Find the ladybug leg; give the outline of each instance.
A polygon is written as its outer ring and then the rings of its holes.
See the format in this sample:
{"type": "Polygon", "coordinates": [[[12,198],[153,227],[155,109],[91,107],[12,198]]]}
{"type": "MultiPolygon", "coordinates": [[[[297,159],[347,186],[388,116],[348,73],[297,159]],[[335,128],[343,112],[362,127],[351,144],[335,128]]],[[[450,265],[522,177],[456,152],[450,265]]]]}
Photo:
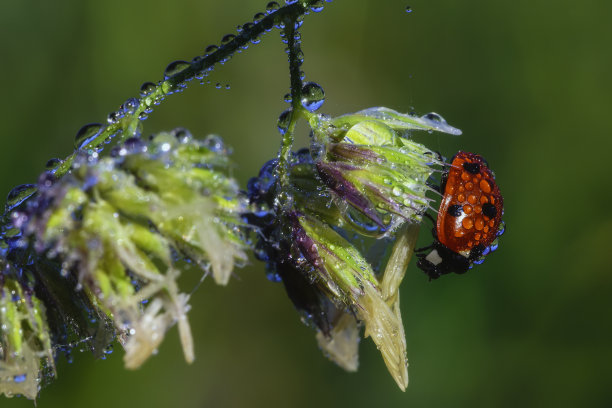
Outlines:
{"type": "Polygon", "coordinates": [[[441,194],[440,183],[441,182],[438,182],[434,179],[429,179],[426,181],[426,185],[431,189],[441,194]]]}
{"type": "Polygon", "coordinates": [[[414,250],[414,252],[417,256],[422,257],[426,256],[425,255],[423,252],[427,251],[433,248],[434,247],[433,244],[428,246],[419,248],[414,250]]]}

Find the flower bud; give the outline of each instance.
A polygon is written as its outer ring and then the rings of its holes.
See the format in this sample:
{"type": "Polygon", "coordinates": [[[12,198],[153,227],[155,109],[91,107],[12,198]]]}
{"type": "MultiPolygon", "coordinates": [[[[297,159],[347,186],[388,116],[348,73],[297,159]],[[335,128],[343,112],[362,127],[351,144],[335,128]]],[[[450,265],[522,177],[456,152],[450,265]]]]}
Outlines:
{"type": "MultiPolygon", "coordinates": [[[[402,390],[407,386],[406,351],[401,321],[385,301],[379,284],[370,265],[361,255],[357,249],[326,224],[313,217],[293,212],[291,216],[293,231],[293,240],[298,251],[314,269],[314,278],[317,285],[327,292],[332,300],[339,304],[343,304],[356,315],[358,319],[364,322],[366,331],[377,345],[390,372],[402,390]]],[[[344,331],[349,338],[353,338],[354,329],[350,320],[344,320],[343,325],[338,327],[339,332],[344,331]]],[[[351,355],[350,350],[346,345],[354,343],[347,341],[341,349],[351,355]]],[[[350,358],[346,365],[350,367],[350,358]]],[[[335,355],[342,355],[339,350],[335,355]]]]}
{"type": "Polygon", "coordinates": [[[50,334],[46,319],[45,308],[37,297],[33,295],[32,290],[26,287],[16,279],[16,275],[7,265],[3,265],[0,281],[0,393],[10,397],[21,394],[30,399],[35,399],[38,393],[40,385],[47,378],[55,375],[54,357],[51,345],[50,334]]]}
{"type": "Polygon", "coordinates": [[[226,284],[236,263],[246,260],[243,226],[240,216],[246,204],[234,181],[224,174],[229,167],[227,150],[217,136],[201,141],[194,140],[178,130],[175,135],[162,133],[146,144],[138,139],[131,139],[113,150],[112,157],[101,159],[87,156],[78,161],[72,173],[52,184],[41,184],[39,197],[30,205],[29,222],[24,226],[26,233],[35,236],[39,252],[45,251],[52,256],[61,256],[63,269],[69,274],[74,274],[93,304],[112,319],[126,352],[124,359],[127,368],[137,368],[155,351],[168,329],[177,323],[186,361],[191,362],[194,358],[192,337],[187,318],[189,296],[179,290],[177,282],[179,271],[175,265],[177,254],[197,264],[206,272],[210,271],[218,284],[226,284]]]}
{"type": "Polygon", "coordinates": [[[461,134],[459,130],[448,125],[439,115],[429,114],[422,117],[401,114],[386,108],[373,108],[356,113],[326,120],[319,116],[312,120],[314,138],[320,147],[317,155],[316,166],[320,178],[339,200],[347,203],[358,213],[346,211],[343,218],[359,232],[368,235],[381,236],[388,235],[404,222],[420,222],[431,200],[426,197],[428,179],[434,171],[434,166],[442,164],[435,153],[425,147],[406,138],[411,130],[435,130],[453,134],[461,134]]]}

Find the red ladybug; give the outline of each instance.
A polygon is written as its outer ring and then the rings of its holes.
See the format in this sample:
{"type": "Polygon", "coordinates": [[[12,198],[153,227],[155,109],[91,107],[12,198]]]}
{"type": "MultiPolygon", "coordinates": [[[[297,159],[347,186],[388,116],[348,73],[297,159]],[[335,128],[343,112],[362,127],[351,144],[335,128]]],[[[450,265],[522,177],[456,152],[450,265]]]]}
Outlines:
{"type": "Polygon", "coordinates": [[[434,235],[434,243],[428,247],[417,250],[418,261],[417,266],[425,272],[432,280],[442,275],[454,272],[460,274],[465,273],[474,263],[481,264],[486,255],[497,248],[497,238],[504,232],[503,213],[503,198],[495,181],[494,173],[489,169],[486,160],[477,154],[459,151],[453,158],[449,170],[443,174],[440,187],[440,191],[443,195],[438,213],[434,235]]]}

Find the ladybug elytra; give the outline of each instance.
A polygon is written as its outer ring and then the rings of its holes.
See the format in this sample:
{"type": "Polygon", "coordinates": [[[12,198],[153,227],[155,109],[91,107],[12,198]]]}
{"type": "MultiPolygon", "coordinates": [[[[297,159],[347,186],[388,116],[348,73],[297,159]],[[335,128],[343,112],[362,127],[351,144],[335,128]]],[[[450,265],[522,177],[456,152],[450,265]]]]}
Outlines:
{"type": "Polygon", "coordinates": [[[476,154],[460,151],[453,157],[450,167],[441,178],[440,191],[443,195],[438,212],[433,245],[417,250],[418,261],[417,266],[422,269],[432,280],[449,273],[465,273],[475,263],[482,263],[486,255],[497,248],[497,238],[504,232],[503,213],[503,198],[495,181],[494,175],[485,159],[476,154]]]}

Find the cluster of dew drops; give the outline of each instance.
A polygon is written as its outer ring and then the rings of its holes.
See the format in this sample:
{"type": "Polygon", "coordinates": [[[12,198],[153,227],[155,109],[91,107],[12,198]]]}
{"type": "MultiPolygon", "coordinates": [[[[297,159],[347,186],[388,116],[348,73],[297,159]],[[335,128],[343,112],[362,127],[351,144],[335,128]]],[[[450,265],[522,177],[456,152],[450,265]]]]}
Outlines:
{"type": "MultiPolygon", "coordinates": [[[[254,24],[258,24],[268,15],[280,9],[279,2],[272,1],[267,4],[265,13],[254,14],[253,21],[236,27],[236,33],[223,36],[219,45],[210,45],[205,48],[204,55],[197,56],[190,62],[180,60],[170,63],[163,72],[163,80],[156,83],[146,82],[141,85],[139,94],[140,98],[130,97],[115,111],[108,114],[106,124],[98,123],[91,123],[82,127],[77,131],[74,141],[75,152],[84,150],[96,160],[98,149],[88,149],[88,145],[96,140],[109,126],[118,124],[123,120],[127,120],[128,124],[120,128],[113,134],[109,134],[102,144],[108,144],[115,137],[127,131],[131,134],[123,137],[139,137],[142,127],[139,122],[145,120],[152,111],[154,105],[158,105],[164,100],[166,95],[181,92],[187,87],[186,82],[196,79],[204,86],[212,83],[205,78],[213,71],[214,64],[196,72],[191,76],[187,76],[184,81],[173,83],[168,81],[187,70],[201,64],[202,60],[230,44],[240,35],[247,36],[254,24]]],[[[304,82],[299,94],[301,106],[311,113],[317,111],[325,102],[325,93],[322,87],[314,82],[304,82]]],[[[37,188],[36,184],[23,184],[12,189],[8,195],[5,210],[7,215],[34,194],[37,188]]],[[[291,117],[292,107],[280,114],[277,124],[278,130],[282,136],[287,132],[291,117]]],[[[68,361],[72,363],[71,350],[91,338],[87,338],[78,342],[65,344],[57,347],[66,354],[68,361]]],[[[52,175],[63,163],[62,159],[54,158],[47,162],[45,168],[47,173],[52,175]]],[[[4,226],[0,234],[2,238],[17,238],[18,232],[8,226],[4,226]]],[[[325,3],[333,0],[318,0],[309,5],[311,11],[317,13],[323,10],[325,3]]],[[[296,30],[301,26],[303,16],[299,16],[295,23],[294,40],[298,45],[301,41],[300,33],[296,30]]],[[[284,23],[279,23],[273,27],[280,29],[283,44],[289,44],[284,31],[284,23]]],[[[299,50],[296,56],[298,66],[303,65],[304,55],[299,50]]],[[[218,82],[213,86],[217,89],[230,89],[230,85],[218,82]]],[[[437,114],[432,113],[423,116],[432,121],[443,122],[442,118],[429,116],[437,114]]],[[[103,352],[103,358],[114,351],[111,344],[103,352]]],[[[293,99],[289,93],[284,96],[284,101],[291,104],[293,99]]],[[[240,53],[249,47],[248,43],[238,48],[235,52],[240,53]]],[[[262,38],[254,37],[247,42],[258,44],[262,38]]],[[[284,0],[287,5],[296,4],[299,0],[284,0]]],[[[230,59],[231,54],[218,62],[222,65],[230,59]]],[[[263,34],[271,31],[273,26],[265,26],[263,34]]],[[[299,76],[302,82],[306,76],[301,70],[299,76]]],[[[410,14],[413,10],[409,5],[404,10],[410,14]]],[[[26,379],[19,376],[15,378],[16,383],[26,379]]],[[[7,248],[0,248],[4,252],[7,248]]],[[[291,52],[286,48],[286,53],[291,52]]]]}
{"type": "MultiPolygon", "coordinates": [[[[133,137],[139,137],[143,127],[139,122],[145,120],[153,110],[153,106],[158,105],[164,100],[165,96],[183,91],[187,86],[186,82],[196,79],[203,85],[212,83],[205,79],[214,68],[214,64],[199,71],[179,82],[169,81],[191,67],[201,66],[202,60],[227,46],[240,35],[247,36],[253,25],[259,23],[268,15],[280,9],[280,3],[271,0],[266,7],[266,11],[255,14],[253,20],[237,27],[237,34],[228,34],[223,37],[219,45],[210,45],[205,48],[204,54],[193,58],[191,62],[179,60],[169,64],[164,71],[162,80],[157,83],[149,82],[143,83],[140,89],[139,98],[133,97],[128,99],[115,111],[108,114],[106,124],[98,123],[89,123],[78,130],[74,139],[75,152],[80,151],[86,151],[96,159],[98,152],[102,148],[90,148],[90,144],[96,141],[106,131],[109,126],[115,125],[117,130],[113,134],[108,134],[102,144],[108,144],[115,138],[123,134],[124,138],[133,137]],[[125,121],[122,126],[117,126],[121,121],[125,121]]],[[[318,109],[323,103],[325,96],[322,88],[315,83],[311,82],[305,84],[301,92],[302,98],[302,106],[312,112],[318,109]]],[[[24,184],[15,187],[8,195],[4,213],[9,213],[36,192],[36,184],[24,184]]],[[[54,157],[47,162],[45,168],[47,173],[54,174],[64,161],[54,157]]],[[[319,0],[310,4],[309,9],[313,12],[319,12],[323,10],[325,3],[333,0],[319,0]]],[[[289,112],[281,114],[279,121],[279,129],[283,134],[287,129],[282,125],[289,120],[289,112]]],[[[285,23],[280,23],[273,26],[265,26],[263,34],[270,32],[272,28],[283,29],[285,23]]],[[[230,85],[218,82],[214,85],[216,89],[230,89],[230,85]]],[[[248,40],[253,44],[258,44],[261,40],[258,36],[248,40]]],[[[247,49],[249,45],[245,44],[235,51],[239,53],[247,49]]],[[[230,59],[232,55],[228,56],[218,62],[222,65],[230,59]]],[[[302,25],[302,15],[296,21],[296,28],[302,25]]],[[[285,0],[286,5],[290,5],[298,2],[298,0],[285,0]]],[[[291,103],[290,95],[284,99],[291,103]]],[[[288,42],[283,36],[283,42],[288,42]]],[[[304,61],[301,55],[300,62],[304,61]]]]}
{"type": "MultiPolygon", "coordinates": [[[[236,33],[223,36],[219,45],[210,45],[205,48],[204,54],[193,58],[191,62],[179,60],[170,63],[163,72],[163,80],[157,83],[145,82],[140,88],[139,98],[129,98],[115,111],[108,114],[106,124],[98,123],[91,123],[82,127],[77,131],[74,141],[75,151],[87,151],[95,161],[99,149],[88,149],[89,145],[98,139],[108,126],[119,124],[123,119],[128,121],[123,127],[118,127],[115,133],[107,135],[102,144],[108,144],[116,137],[125,133],[124,138],[141,136],[142,126],[139,122],[145,120],[152,111],[154,105],[158,105],[164,100],[166,95],[181,92],[187,87],[186,83],[196,78],[203,85],[212,83],[206,78],[214,68],[213,64],[176,83],[169,81],[191,67],[200,66],[202,60],[231,43],[240,35],[246,36],[254,24],[258,24],[268,15],[280,9],[279,2],[272,1],[267,4],[265,12],[255,13],[252,22],[237,26],[236,33]]],[[[300,104],[310,112],[316,112],[325,102],[325,94],[323,88],[315,82],[305,82],[300,93],[300,104]]],[[[22,184],[9,191],[4,213],[9,213],[36,192],[36,184],[22,184]]],[[[288,128],[291,116],[291,107],[280,114],[277,123],[278,131],[284,136],[288,128]]],[[[47,173],[54,174],[64,161],[54,157],[47,162],[45,168],[47,173]]],[[[287,45],[288,41],[284,33],[284,22],[276,25],[264,27],[263,35],[275,28],[280,29],[283,43],[287,45]]],[[[333,0],[318,0],[309,5],[310,11],[317,13],[323,10],[325,3],[333,0]]],[[[299,16],[295,24],[295,41],[299,44],[301,40],[300,33],[296,30],[302,25],[303,16],[299,16]]],[[[230,85],[217,82],[214,87],[218,89],[230,89],[230,85]]],[[[304,59],[303,53],[299,50],[296,61],[301,65],[304,59]]],[[[258,36],[248,40],[253,44],[258,44],[261,40],[258,36]]],[[[299,0],[284,0],[287,5],[296,4],[299,0]]],[[[235,51],[239,53],[250,46],[245,44],[235,51]]],[[[218,62],[222,65],[230,59],[231,54],[218,62]]],[[[287,94],[284,98],[285,102],[292,103],[291,95],[287,94]]],[[[413,10],[410,6],[406,6],[405,11],[410,14],[413,10]]],[[[300,70],[300,80],[304,80],[304,73],[300,70]]]]}

